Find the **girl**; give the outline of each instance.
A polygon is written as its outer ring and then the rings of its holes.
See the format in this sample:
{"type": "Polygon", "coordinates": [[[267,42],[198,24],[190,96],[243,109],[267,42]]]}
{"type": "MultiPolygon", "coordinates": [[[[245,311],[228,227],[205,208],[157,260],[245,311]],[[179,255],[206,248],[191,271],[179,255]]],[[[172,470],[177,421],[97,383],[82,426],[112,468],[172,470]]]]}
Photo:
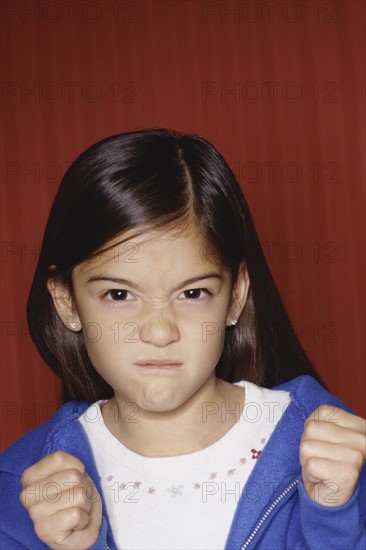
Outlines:
{"type": "Polygon", "coordinates": [[[365,548],[365,422],[324,389],[293,331],[263,255],[247,205],[231,170],[216,149],[201,137],[156,129],[115,135],[92,146],[77,159],[64,176],[51,211],[28,303],[28,324],[39,353],[61,379],[65,403],[54,417],[10,447],[2,456],[3,499],[1,549],[178,549],[326,549],[365,548]]]}

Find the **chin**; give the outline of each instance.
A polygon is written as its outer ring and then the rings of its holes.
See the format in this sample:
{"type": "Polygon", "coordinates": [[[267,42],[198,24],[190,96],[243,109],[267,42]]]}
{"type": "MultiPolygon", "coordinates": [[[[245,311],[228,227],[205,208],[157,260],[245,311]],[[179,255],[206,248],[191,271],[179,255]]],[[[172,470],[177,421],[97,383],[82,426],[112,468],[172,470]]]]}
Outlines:
{"type": "Polygon", "coordinates": [[[171,412],[177,409],[182,403],[178,402],[178,403],[171,402],[173,401],[157,400],[155,399],[154,401],[148,400],[144,400],[141,404],[141,408],[147,412],[156,413],[166,413],[171,412]]]}
{"type": "Polygon", "coordinates": [[[139,407],[147,412],[155,412],[157,413],[170,412],[175,410],[184,404],[186,400],[181,396],[176,395],[176,392],[166,389],[165,391],[160,388],[156,391],[145,391],[139,403],[138,402],[139,407]]]}

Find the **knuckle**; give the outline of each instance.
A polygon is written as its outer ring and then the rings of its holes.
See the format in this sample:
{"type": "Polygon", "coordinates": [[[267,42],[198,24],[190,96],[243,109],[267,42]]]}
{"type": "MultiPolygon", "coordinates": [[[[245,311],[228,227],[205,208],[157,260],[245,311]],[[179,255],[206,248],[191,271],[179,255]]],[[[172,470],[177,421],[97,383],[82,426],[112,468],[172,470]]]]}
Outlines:
{"type": "Polygon", "coordinates": [[[312,450],[312,446],[310,441],[305,439],[305,440],[302,441],[301,446],[301,453],[303,457],[309,456],[310,455],[312,450]]]}
{"type": "Polygon", "coordinates": [[[84,485],[84,492],[83,490],[84,497],[88,502],[93,503],[100,498],[97,490],[95,486],[92,482],[90,482],[84,485]]]}
{"type": "Polygon", "coordinates": [[[307,459],[306,464],[306,468],[308,472],[312,473],[316,470],[317,462],[317,458],[315,457],[311,457],[307,459]]]}
{"type": "MultiPolygon", "coordinates": [[[[357,446],[361,454],[363,461],[365,461],[366,457],[366,436],[363,434],[358,434],[357,441],[357,446]]],[[[356,436],[355,438],[355,443],[356,441],[356,436]]]]}
{"type": "Polygon", "coordinates": [[[37,482],[34,486],[30,486],[26,487],[23,488],[19,495],[19,499],[22,505],[29,511],[29,507],[33,505],[35,503],[39,502],[40,495],[40,491],[37,482]]]}
{"type": "Polygon", "coordinates": [[[355,450],[354,453],[355,453],[355,457],[354,462],[356,468],[357,474],[358,476],[365,462],[365,458],[364,453],[360,450],[355,450]]]}
{"type": "Polygon", "coordinates": [[[25,507],[27,507],[26,496],[26,492],[24,488],[20,493],[19,497],[21,504],[25,507]]]}
{"type": "Polygon", "coordinates": [[[41,517],[39,509],[39,507],[35,506],[31,506],[28,508],[28,512],[31,519],[36,526],[36,524],[41,524],[41,517]]]}
{"type": "Polygon", "coordinates": [[[77,523],[81,522],[84,516],[85,512],[79,507],[74,507],[69,510],[69,518],[70,522],[77,523]]]}
{"type": "Polygon", "coordinates": [[[80,471],[75,468],[71,468],[73,469],[69,469],[67,473],[67,480],[70,482],[77,483],[81,483],[83,479],[84,476],[83,475],[80,471]]]}
{"type": "Polygon", "coordinates": [[[54,465],[59,471],[64,470],[74,469],[80,471],[81,473],[85,473],[85,465],[79,459],[72,455],[63,451],[58,450],[50,455],[52,462],[53,460],[54,465]]]}
{"type": "Polygon", "coordinates": [[[85,497],[83,488],[81,487],[76,487],[73,494],[73,502],[75,505],[79,505],[81,506],[83,505],[85,501],[85,497]]]}
{"type": "Polygon", "coordinates": [[[68,454],[62,451],[55,451],[52,455],[51,459],[56,465],[60,466],[60,469],[63,469],[64,465],[67,464],[68,460],[68,454]]]}
{"type": "Polygon", "coordinates": [[[23,486],[24,486],[28,485],[29,473],[32,467],[32,466],[24,470],[21,476],[20,481],[22,485],[23,486]]]}
{"type": "Polygon", "coordinates": [[[314,410],[308,418],[308,420],[312,420],[316,422],[326,421],[328,417],[333,416],[334,416],[335,413],[339,411],[339,408],[327,403],[323,403],[314,410]]]}
{"type": "Polygon", "coordinates": [[[320,422],[326,418],[329,413],[329,407],[327,404],[323,403],[322,405],[318,405],[320,406],[313,412],[313,416],[314,420],[320,421],[320,422]]]}
{"type": "Polygon", "coordinates": [[[80,506],[80,507],[83,511],[87,513],[91,511],[92,505],[92,504],[84,495],[83,500],[80,506]]]}
{"type": "Polygon", "coordinates": [[[35,532],[40,539],[44,541],[48,539],[49,534],[47,528],[47,522],[48,521],[38,520],[34,521],[34,528],[35,532]]]}
{"type": "Polygon", "coordinates": [[[306,438],[314,438],[319,430],[319,424],[317,423],[313,420],[309,420],[305,423],[304,427],[304,431],[303,433],[306,438]]]}

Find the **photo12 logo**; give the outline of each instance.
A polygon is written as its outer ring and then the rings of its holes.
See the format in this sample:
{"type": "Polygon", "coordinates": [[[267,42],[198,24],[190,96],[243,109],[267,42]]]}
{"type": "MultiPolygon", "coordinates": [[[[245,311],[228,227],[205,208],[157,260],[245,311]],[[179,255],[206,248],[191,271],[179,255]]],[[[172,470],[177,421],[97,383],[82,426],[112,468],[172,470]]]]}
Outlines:
{"type": "Polygon", "coordinates": [[[303,21],[317,23],[326,23],[331,24],[338,23],[341,17],[341,3],[338,1],[320,1],[315,2],[311,1],[263,0],[226,0],[220,1],[210,0],[206,0],[201,3],[201,19],[203,23],[208,24],[212,23],[231,24],[288,24],[292,25],[303,21]]]}
{"type": "Polygon", "coordinates": [[[103,0],[99,1],[83,0],[5,0],[0,3],[1,23],[11,23],[13,22],[25,24],[73,24],[84,23],[94,25],[103,22],[119,24],[128,23],[139,23],[141,15],[141,5],[139,2],[118,0],[109,1],[103,0]]]}

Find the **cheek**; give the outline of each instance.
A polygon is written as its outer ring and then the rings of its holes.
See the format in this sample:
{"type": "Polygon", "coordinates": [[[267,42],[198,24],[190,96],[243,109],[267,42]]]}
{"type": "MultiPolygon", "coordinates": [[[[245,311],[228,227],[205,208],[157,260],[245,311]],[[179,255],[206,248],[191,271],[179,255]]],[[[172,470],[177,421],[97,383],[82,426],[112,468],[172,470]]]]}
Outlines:
{"type": "Polygon", "coordinates": [[[222,347],[224,343],[226,330],[226,314],[227,306],[226,302],[218,304],[216,308],[211,311],[209,315],[202,315],[199,323],[191,326],[195,326],[195,332],[192,336],[196,342],[200,342],[205,349],[207,353],[217,353],[217,349],[222,347]]]}
{"type": "Polygon", "coordinates": [[[218,323],[220,322],[206,321],[208,322],[202,322],[200,329],[200,333],[199,338],[203,345],[207,346],[208,348],[211,346],[216,348],[223,345],[225,338],[226,326],[225,322],[218,323]]]}
{"type": "Polygon", "coordinates": [[[88,355],[95,368],[100,372],[104,369],[107,370],[109,367],[116,368],[126,352],[128,353],[129,347],[126,341],[127,337],[126,332],[123,328],[123,324],[111,318],[106,319],[99,316],[93,316],[86,313],[81,319],[83,330],[84,340],[88,355]]]}
{"type": "Polygon", "coordinates": [[[136,343],[134,346],[123,343],[116,343],[111,339],[102,338],[98,341],[94,342],[86,342],[86,347],[88,355],[96,371],[114,388],[118,387],[122,380],[131,383],[134,381],[133,372],[131,365],[135,357],[136,343]]]}
{"type": "Polygon", "coordinates": [[[177,314],[177,319],[194,340],[202,340],[204,343],[208,341],[209,336],[212,336],[211,340],[213,341],[215,336],[221,343],[225,337],[227,315],[229,308],[229,299],[226,295],[222,295],[213,305],[212,303],[196,308],[187,306],[185,310],[177,314]]]}
{"type": "Polygon", "coordinates": [[[81,300],[77,302],[77,310],[83,330],[84,336],[87,344],[105,343],[106,345],[110,342],[113,342],[115,338],[115,328],[117,319],[121,319],[117,311],[112,308],[107,308],[97,301],[81,300]]]}
{"type": "Polygon", "coordinates": [[[201,364],[211,368],[211,367],[215,367],[220,358],[223,350],[225,338],[226,326],[224,322],[208,321],[203,321],[196,329],[191,331],[190,337],[187,338],[188,343],[187,348],[189,354],[201,364]]]}

